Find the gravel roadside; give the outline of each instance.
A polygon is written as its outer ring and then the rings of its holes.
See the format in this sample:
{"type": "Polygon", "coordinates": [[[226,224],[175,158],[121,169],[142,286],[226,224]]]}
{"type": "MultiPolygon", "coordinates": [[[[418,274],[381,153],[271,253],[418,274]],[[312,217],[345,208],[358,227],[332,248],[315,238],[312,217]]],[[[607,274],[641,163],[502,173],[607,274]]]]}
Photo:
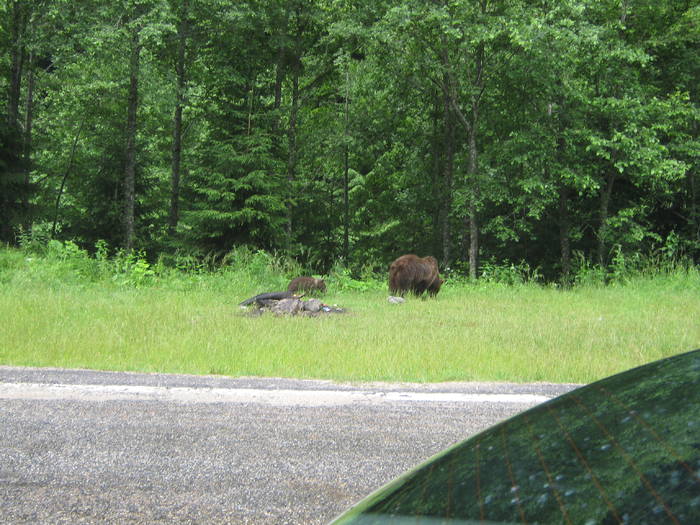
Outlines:
{"type": "Polygon", "coordinates": [[[404,471],[452,444],[535,404],[524,396],[520,402],[489,401],[494,394],[554,397],[575,385],[525,385],[469,383],[415,384],[340,384],[328,381],[213,377],[0,367],[0,523],[180,523],[317,524],[326,523],[345,508],[404,471]],[[131,391],[126,398],[55,395],[56,390],[69,393],[71,385],[110,392],[116,387],[149,387],[142,396],[131,391]],[[29,399],[16,394],[20,385],[52,385],[54,394],[29,399]],[[263,397],[252,401],[234,396],[207,400],[206,393],[221,391],[261,391],[263,397]],[[194,401],[173,400],[166,395],[175,389],[192,389],[199,397],[194,401]],[[471,394],[473,401],[439,401],[431,394],[471,394]],[[318,402],[325,394],[336,397],[338,392],[350,395],[349,402],[318,402]],[[301,401],[279,402],[296,390],[301,401]],[[401,398],[408,393],[421,393],[416,401],[401,398]],[[357,398],[358,392],[372,395],[357,398]]]}

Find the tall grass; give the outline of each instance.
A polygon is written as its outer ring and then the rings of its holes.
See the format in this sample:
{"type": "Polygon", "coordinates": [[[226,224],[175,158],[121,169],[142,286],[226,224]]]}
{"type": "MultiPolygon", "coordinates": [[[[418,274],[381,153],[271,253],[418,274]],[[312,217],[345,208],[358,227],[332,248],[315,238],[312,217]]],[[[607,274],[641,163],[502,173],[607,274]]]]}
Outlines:
{"type": "Polygon", "coordinates": [[[289,278],[302,271],[298,266],[271,255],[247,250],[235,251],[212,272],[195,261],[181,261],[179,270],[147,262],[137,256],[90,257],[71,245],[55,246],[39,256],[16,250],[0,250],[0,364],[245,376],[274,376],[362,381],[438,381],[465,380],[587,382],[661,357],[700,347],[700,276],[694,268],[681,267],[651,275],[628,276],[624,282],[607,286],[591,284],[564,290],[528,283],[504,285],[498,282],[469,283],[450,280],[434,300],[408,299],[403,305],[388,304],[386,285],[379,279],[355,280],[339,267],[325,277],[329,290],[322,300],[347,308],[347,314],[330,314],[320,318],[250,317],[237,304],[256,293],[284,289],[289,278]]]}

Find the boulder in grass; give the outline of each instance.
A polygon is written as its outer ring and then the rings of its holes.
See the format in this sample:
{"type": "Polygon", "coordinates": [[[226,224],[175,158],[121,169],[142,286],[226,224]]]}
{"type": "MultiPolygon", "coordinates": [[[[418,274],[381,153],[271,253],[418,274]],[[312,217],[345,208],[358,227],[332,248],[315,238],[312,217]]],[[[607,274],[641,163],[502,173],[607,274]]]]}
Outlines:
{"type": "Polygon", "coordinates": [[[293,315],[297,314],[304,309],[304,304],[303,306],[302,301],[296,298],[286,298],[280,300],[275,304],[271,306],[271,310],[274,314],[281,315],[293,315]]]}
{"type": "Polygon", "coordinates": [[[301,296],[293,294],[290,292],[270,292],[257,295],[240,303],[242,309],[247,309],[250,316],[259,316],[266,312],[270,312],[276,315],[301,316],[317,317],[323,314],[332,313],[345,313],[345,310],[336,305],[330,306],[317,299],[302,300],[301,296]],[[249,306],[254,306],[254,308],[248,309],[249,306]]]}
{"type": "Polygon", "coordinates": [[[303,310],[308,312],[315,313],[320,312],[324,304],[320,300],[316,299],[311,299],[303,302],[303,310]]]}

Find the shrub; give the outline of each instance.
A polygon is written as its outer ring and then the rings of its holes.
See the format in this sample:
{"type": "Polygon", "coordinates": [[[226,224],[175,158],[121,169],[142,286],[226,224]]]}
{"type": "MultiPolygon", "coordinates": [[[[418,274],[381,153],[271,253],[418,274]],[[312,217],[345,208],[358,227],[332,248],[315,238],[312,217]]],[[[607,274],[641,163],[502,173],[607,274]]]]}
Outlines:
{"type": "Polygon", "coordinates": [[[481,282],[494,283],[509,286],[537,283],[542,283],[542,277],[538,268],[532,268],[524,260],[517,264],[509,262],[499,263],[492,261],[487,261],[481,264],[481,282]]]}
{"type": "Polygon", "coordinates": [[[361,279],[357,279],[353,278],[351,270],[340,263],[336,263],[331,269],[326,280],[328,287],[337,290],[353,290],[357,291],[380,290],[386,288],[386,280],[366,269],[361,279]]]}

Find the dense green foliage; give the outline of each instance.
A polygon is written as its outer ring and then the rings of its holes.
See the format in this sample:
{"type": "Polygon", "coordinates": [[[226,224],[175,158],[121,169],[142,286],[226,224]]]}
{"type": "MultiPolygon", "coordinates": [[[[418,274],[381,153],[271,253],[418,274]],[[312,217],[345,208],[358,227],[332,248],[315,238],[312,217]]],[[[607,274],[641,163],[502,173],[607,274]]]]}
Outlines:
{"type": "Polygon", "coordinates": [[[438,1],[256,0],[1,0],[0,7],[0,241],[7,243],[48,236],[94,252],[123,250],[147,253],[149,263],[222,256],[240,245],[292,257],[311,270],[326,274],[339,260],[356,275],[382,269],[401,253],[433,254],[456,274],[483,276],[510,265],[567,283],[586,270],[608,273],[637,258],[700,259],[699,161],[700,157],[700,8],[695,1],[661,0],[442,0],[438,1]]]}

